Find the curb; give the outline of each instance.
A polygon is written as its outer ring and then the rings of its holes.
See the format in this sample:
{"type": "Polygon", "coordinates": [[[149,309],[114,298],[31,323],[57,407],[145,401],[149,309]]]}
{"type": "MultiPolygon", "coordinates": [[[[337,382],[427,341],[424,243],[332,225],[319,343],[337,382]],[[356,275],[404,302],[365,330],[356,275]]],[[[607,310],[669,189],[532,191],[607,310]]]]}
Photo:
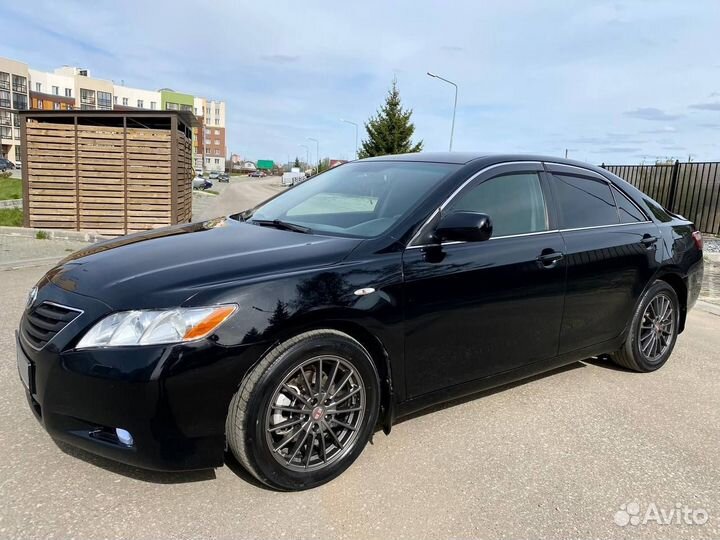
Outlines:
{"type": "Polygon", "coordinates": [[[0,200],[0,209],[9,209],[16,208],[23,209],[23,199],[21,198],[19,199],[14,199],[0,200]]]}
{"type": "Polygon", "coordinates": [[[92,231],[75,231],[63,230],[41,229],[4,226],[0,226],[0,235],[21,237],[36,238],[38,232],[42,232],[46,234],[49,239],[66,240],[72,240],[88,242],[96,242],[113,239],[111,237],[102,235],[92,231]]]}

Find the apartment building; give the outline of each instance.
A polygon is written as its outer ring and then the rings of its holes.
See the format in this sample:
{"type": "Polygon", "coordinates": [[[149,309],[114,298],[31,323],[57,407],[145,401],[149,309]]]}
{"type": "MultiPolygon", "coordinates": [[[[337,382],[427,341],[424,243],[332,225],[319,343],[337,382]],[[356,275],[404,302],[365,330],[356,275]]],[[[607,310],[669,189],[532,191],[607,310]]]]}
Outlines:
{"type": "Polygon", "coordinates": [[[27,64],[0,57],[0,155],[14,161],[20,160],[20,137],[17,111],[29,108],[39,110],[125,110],[138,109],[161,110],[176,110],[194,112],[200,121],[200,126],[194,129],[194,156],[196,168],[223,171],[227,152],[225,127],[226,117],[225,102],[197,97],[165,88],[156,91],[134,88],[116,84],[111,81],[93,78],[88,69],[72,66],[64,66],[51,72],[30,69],[27,64]]]}
{"type": "Polygon", "coordinates": [[[82,68],[70,66],[64,66],[53,71],[53,74],[68,77],[73,80],[73,95],[75,98],[75,108],[83,110],[113,110],[113,85],[112,81],[92,78],[89,70],[82,68]]]}
{"type": "Polygon", "coordinates": [[[0,155],[14,162],[19,161],[21,154],[19,121],[17,111],[28,109],[30,105],[29,86],[30,77],[28,65],[23,63],[0,57],[0,155]]]}
{"type": "Polygon", "coordinates": [[[120,110],[145,109],[154,110],[160,110],[162,103],[162,96],[160,91],[153,91],[128,87],[119,85],[113,85],[113,108],[120,110]]]}
{"type": "Polygon", "coordinates": [[[30,87],[30,108],[40,110],[72,110],[75,106],[74,88],[75,84],[73,76],[61,75],[29,69],[30,87]]]}
{"type": "Polygon", "coordinates": [[[194,113],[200,120],[200,124],[196,129],[195,146],[196,166],[212,171],[223,171],[225,167],[225,160],[227,155],[226,134],[226,111],[225,102],[216,100],[207,100],[203,98],[194,98],[194,113]]]}

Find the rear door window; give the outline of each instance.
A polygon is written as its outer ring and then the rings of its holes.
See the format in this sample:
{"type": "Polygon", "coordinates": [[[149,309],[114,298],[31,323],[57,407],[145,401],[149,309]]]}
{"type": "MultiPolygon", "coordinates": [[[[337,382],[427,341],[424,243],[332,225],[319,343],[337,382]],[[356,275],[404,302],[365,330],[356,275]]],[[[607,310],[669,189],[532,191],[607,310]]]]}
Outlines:
{"type": "Polygon", "coordinates": [[[616,206],[609,185],[603,181],[587,177],[553,173],[551,177],[553,182],[554,188],[561,217],[561,226],[565,229],[591,227],[618,224],[619,220],[616,206]]]}

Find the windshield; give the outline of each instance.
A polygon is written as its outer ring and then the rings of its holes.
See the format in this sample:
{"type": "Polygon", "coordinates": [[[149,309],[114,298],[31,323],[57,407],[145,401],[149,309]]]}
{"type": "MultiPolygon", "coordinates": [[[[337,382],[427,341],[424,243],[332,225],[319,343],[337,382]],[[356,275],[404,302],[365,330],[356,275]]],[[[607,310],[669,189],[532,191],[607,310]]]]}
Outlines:
{"type": "Polygon", "coordinates": [[[312,232],[335,234],[366,238],[381,235],[410,211],[429,191],[440,183],[442,179],[460,167],[455,164],[393,161],[349,162],[304,183],[257,207],[251,216],[245,216],[249,222],[271,222],[276,220],[309,228],[312,232]]]}

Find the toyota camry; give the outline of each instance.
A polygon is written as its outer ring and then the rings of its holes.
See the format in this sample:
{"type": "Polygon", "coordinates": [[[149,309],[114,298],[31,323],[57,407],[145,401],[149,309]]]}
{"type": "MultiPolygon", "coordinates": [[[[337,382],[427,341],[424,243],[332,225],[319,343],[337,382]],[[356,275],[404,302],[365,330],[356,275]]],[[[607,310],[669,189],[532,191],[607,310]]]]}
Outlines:
{"type": "Polygon", "coordinates": [[[47,273],[31,292],[17,332],[17,364],[31,408],[51,437],[121,462],[161,471],[221,467],[229,451],[255,477],[276,490],[300,490],[324,484],[349,467],[379,428],[389,433],[395,420],[426,407],[601,354],[631,371],[652,372],[667,362],[699,292],[702,275],[702,237],[693,224],[606,170],[578,162],[541,156],[421,153],[367,159],[344,164],[283,192],[252,209],[204,222],[184,224],[104,241],[71,255],[47,273]]]}

